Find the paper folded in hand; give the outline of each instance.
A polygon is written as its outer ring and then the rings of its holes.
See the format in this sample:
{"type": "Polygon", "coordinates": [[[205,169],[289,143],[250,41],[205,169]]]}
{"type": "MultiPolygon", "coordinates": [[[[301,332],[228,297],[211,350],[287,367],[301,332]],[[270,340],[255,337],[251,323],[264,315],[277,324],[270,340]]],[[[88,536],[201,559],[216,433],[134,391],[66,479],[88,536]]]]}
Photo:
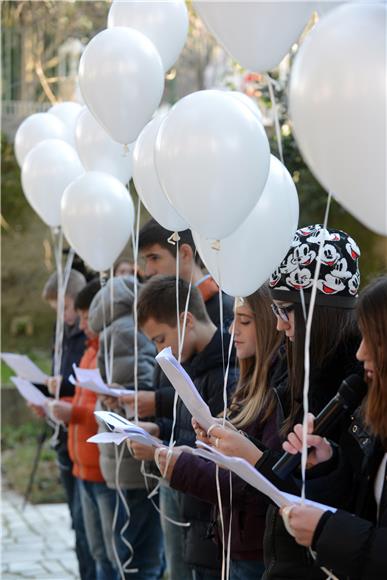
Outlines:
{"type": "Polygon", "coordinates": [[[206,431],[217,421],[211,414],[209,407],[202,398],[188,374],[185,370],[173,355],[170,347],[166,347],[156,356],[156,360],[177,392],[186,407],[191,414],[206,431]]]}
{"type": "Polygon", "coordinates": [[[106,385],[102,379],[99,369],[85,369],[77,367],[73,364],[73,368],[75,379],[69,380],[81,387],[92,391],[98,394],[109,396],[118,397],[130,394],[134,394],[133,390],[117,388],[111,388],[107,385],[106,385]]]}
{"type": "Polygon", "coordinates": [[[136,441],[145,445],[157,447],[162,446],[162,442],[157,438],[151,435],[145,430],[143,428],[113,412],[107,411],[95,411],[94,413],[97,418],[105,423],[110,428],[114,430],[97,434],[89,438],[87,441],[95,443],[114,443],[118,445],[126,439],[136,441]]]}
{"type": "MultiPolygon", "coordinates": [[[[253,487],[271,499],[277,506],[282,507],[288,505],[301,503],[301,497],[286,493],[280,490],[257,470],[245,460],[239,457],[231,457],[227,456],[210,446],[200,441],[197,441],[197,449],[192,449],[191,453],[211,461],[223,468],[230,470],[253,487]]],[[[335,512],[335,508],[306,499],[305,504],[325,510],[329,510],[335,512]]]]}

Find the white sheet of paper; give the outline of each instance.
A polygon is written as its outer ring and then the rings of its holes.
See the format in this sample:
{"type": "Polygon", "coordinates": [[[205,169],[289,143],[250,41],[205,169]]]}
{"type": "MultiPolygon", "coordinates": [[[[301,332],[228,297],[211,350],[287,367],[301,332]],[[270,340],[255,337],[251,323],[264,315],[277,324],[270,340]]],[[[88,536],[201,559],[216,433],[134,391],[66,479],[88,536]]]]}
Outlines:
{"type": "Polygon", "coordinates": [[[129,394],[134,394],[134,390],[109,388],[102,379],[99,369],[82,369],[73,365],[73,369],[75,376],[75,381],[70,379],[70,381],[75,383],[81,387],[92,391],[98,394],[116,397],[118,397],[129,394]]]}
{"type": "MultiPolygon", "coordinates": [[[[198,448],[192,451],[196,455],[212,461],[221,466],[233,472],[253,487],[267,496],[279,507],[284,507],[291,504],[297,504],[301,503],[301,498],[284,492],[280,490],[257,470],[244,459],[237,457],[229,457],[200,441],[197,441],[198,448]]],[[[336,511],[336,509],[310,500],[306,500],[307,505],[318,507],[325,510],[336,511]]]]}
{"type": "Polygon", "coordinates": [[[115,431],[98,434],[99,435],[104,435],[103,440],[98,440],[93,439],[93,442],[108,443],[118,441],[117,433],[121,435],[126,435],[117,444],[121,443],[124,439],[130,439],[151,446],[155,446],[157,447],[162,446],[162,442],[158,439],[150,434],[141,427],[113,412],[107,411],[95,411],[94,413],[97,418],[101,420],[107,425],[115,431]],[[108,438],[112,435],[111,439],[108,438]]]}
{"type": "Polygon", "coordinates": [[[112,432],[108,431],[108,432],[99,433],[87,439],[87,442],[100,444],[109,443],[113,443],[119,446],[123,441],[127,439],[127,434],[125,433],[112,432]]]}
{"type": "Polygon", "coordinates": [[[49,398],[45,396],[42,392],[29,381],[19,377],[11,377],[11,380],[15,385],[21,395],[28,401],[33,404],[46,408],[49,398]]]}
{"type": "Polygon", "coordinates": [[[24,355],[17,354],[11,353],[1,353],[1,358],[16,374],[19,377],[29,381],[32,383],[44,384],[48,377],[28,356],[24,355]]]}
{"type": "Polygon", "coordinates": [[[202,398],[188,374],[173,355],[170,347],[166,347],[156,356],[156,360],[177,392],[186,407],[191,414],[206,431],[216,421],[212,416],[209,407],[202,398]]]}

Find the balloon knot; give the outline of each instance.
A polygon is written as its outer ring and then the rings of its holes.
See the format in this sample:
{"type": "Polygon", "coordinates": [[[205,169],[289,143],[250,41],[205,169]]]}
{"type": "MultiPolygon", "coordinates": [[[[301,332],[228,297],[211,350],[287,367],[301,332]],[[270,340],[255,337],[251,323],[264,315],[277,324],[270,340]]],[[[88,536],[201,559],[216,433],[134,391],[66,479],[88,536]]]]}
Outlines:
{"type": "Polygon", "coordinates": [[[220,244],[220,240],[214,240],[211,245],[211,248],[216,251],[220,251],[221,248],[220,244]]]}
{"type": "Polygon", "coordinates": [[[105,286],[106,286],[107,281],[109,277],[109,273],[106,271],[100,271],[100,280],[101,288],[105,286]]]}
{"type": "Polygon", "coordinates": [[[129,153],[129,146],[128,144],[124,144],[123,147],[123,155],[121,156],[126,157],[127,157],[129,153]]]}
{"type": "Polygon", "coordinates": [[[179,236],[178,232],[174,232],[167,240],[168,243],[172,245],[174,245],[180,240],[180,236],[179,236]]]}

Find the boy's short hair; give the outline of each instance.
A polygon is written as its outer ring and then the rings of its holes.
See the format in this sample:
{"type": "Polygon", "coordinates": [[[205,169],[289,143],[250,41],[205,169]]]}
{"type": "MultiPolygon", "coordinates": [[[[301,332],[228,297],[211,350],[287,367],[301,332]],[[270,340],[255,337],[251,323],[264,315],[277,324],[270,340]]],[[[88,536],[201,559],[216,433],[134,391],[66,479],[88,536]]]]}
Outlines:
{"type": "MultiPolygon", "coordinates": [[[[67,286],[65,292],[65,296],[75,299],[80,291],[84,288],[86,284],[86,280],[84,276],[79,271],[71,269],[70,273],[67,286]]],[[[49,278],[46,283],[43,289],[42,296],[44,300],[48,301],[53,300],[57,300],[58,286],[58,281],[57,274],[55,271],[49,278]]]]}
{"type": "MultiPolygon", "coordinates": [[[[177,323],[176,286],[176,278],[173,276],[154,276],[144,285],[140,293],[138,303],[138,321],[140,328],[151,318],[161,323],[164,323],[172,327],[176,327],[177,323]]],[[[210,322],[202,296],[196,287],[192,286],[190,292],[188,311],[200,322],[210,322]]],[[[179,314],[184,312],[189,290],[189,283],[180,278],[178,283],[179,299],[179,314]]]]}
{"type": "Polygon", "coordinates": [[[77,294],[74,305],[75,309],[84,311],[89,309],[94,297],[99,291],[101,288],[101,286],[99,278],[95,278],[86,284],[86,286],[77,294]]]}
{"type": "MultiPolygon", "coordinates": [[[[156,244],[160,245],[163,248],[167,249],[174,258],[176,258],[177,245],[173,245],[167,241],[174,232],[166,229],[162,226],[153,218],[144,224],[139,233],[139,250],[143,250],[156,244]]],[[[191,247],[195,261],[202,268],[202,262],[198,253],[190,230],[187,229],[182,231],[178,232],[179,238],[179,247],[183,244],[187,244],[191,247]]]]}

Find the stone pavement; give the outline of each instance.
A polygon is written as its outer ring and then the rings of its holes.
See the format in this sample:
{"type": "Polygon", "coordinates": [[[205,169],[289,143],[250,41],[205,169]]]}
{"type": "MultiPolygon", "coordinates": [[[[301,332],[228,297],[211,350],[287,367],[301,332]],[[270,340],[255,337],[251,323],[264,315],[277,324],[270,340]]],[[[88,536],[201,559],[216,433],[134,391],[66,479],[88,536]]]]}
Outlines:
{"type": "Polygon", "coordinates": [[[22,497],[5,488],[2,492],[1,503],[2,524],[1,539],[1,570],[0,577],[4,580],[28,579],[41,580],[45,579],[56,580],[66,580],[79,578],[74,547],[74,535],[71,529],[69,512],[66,504],[44,504],[34,505],[28,504],[22,512],[22,497]]]}

